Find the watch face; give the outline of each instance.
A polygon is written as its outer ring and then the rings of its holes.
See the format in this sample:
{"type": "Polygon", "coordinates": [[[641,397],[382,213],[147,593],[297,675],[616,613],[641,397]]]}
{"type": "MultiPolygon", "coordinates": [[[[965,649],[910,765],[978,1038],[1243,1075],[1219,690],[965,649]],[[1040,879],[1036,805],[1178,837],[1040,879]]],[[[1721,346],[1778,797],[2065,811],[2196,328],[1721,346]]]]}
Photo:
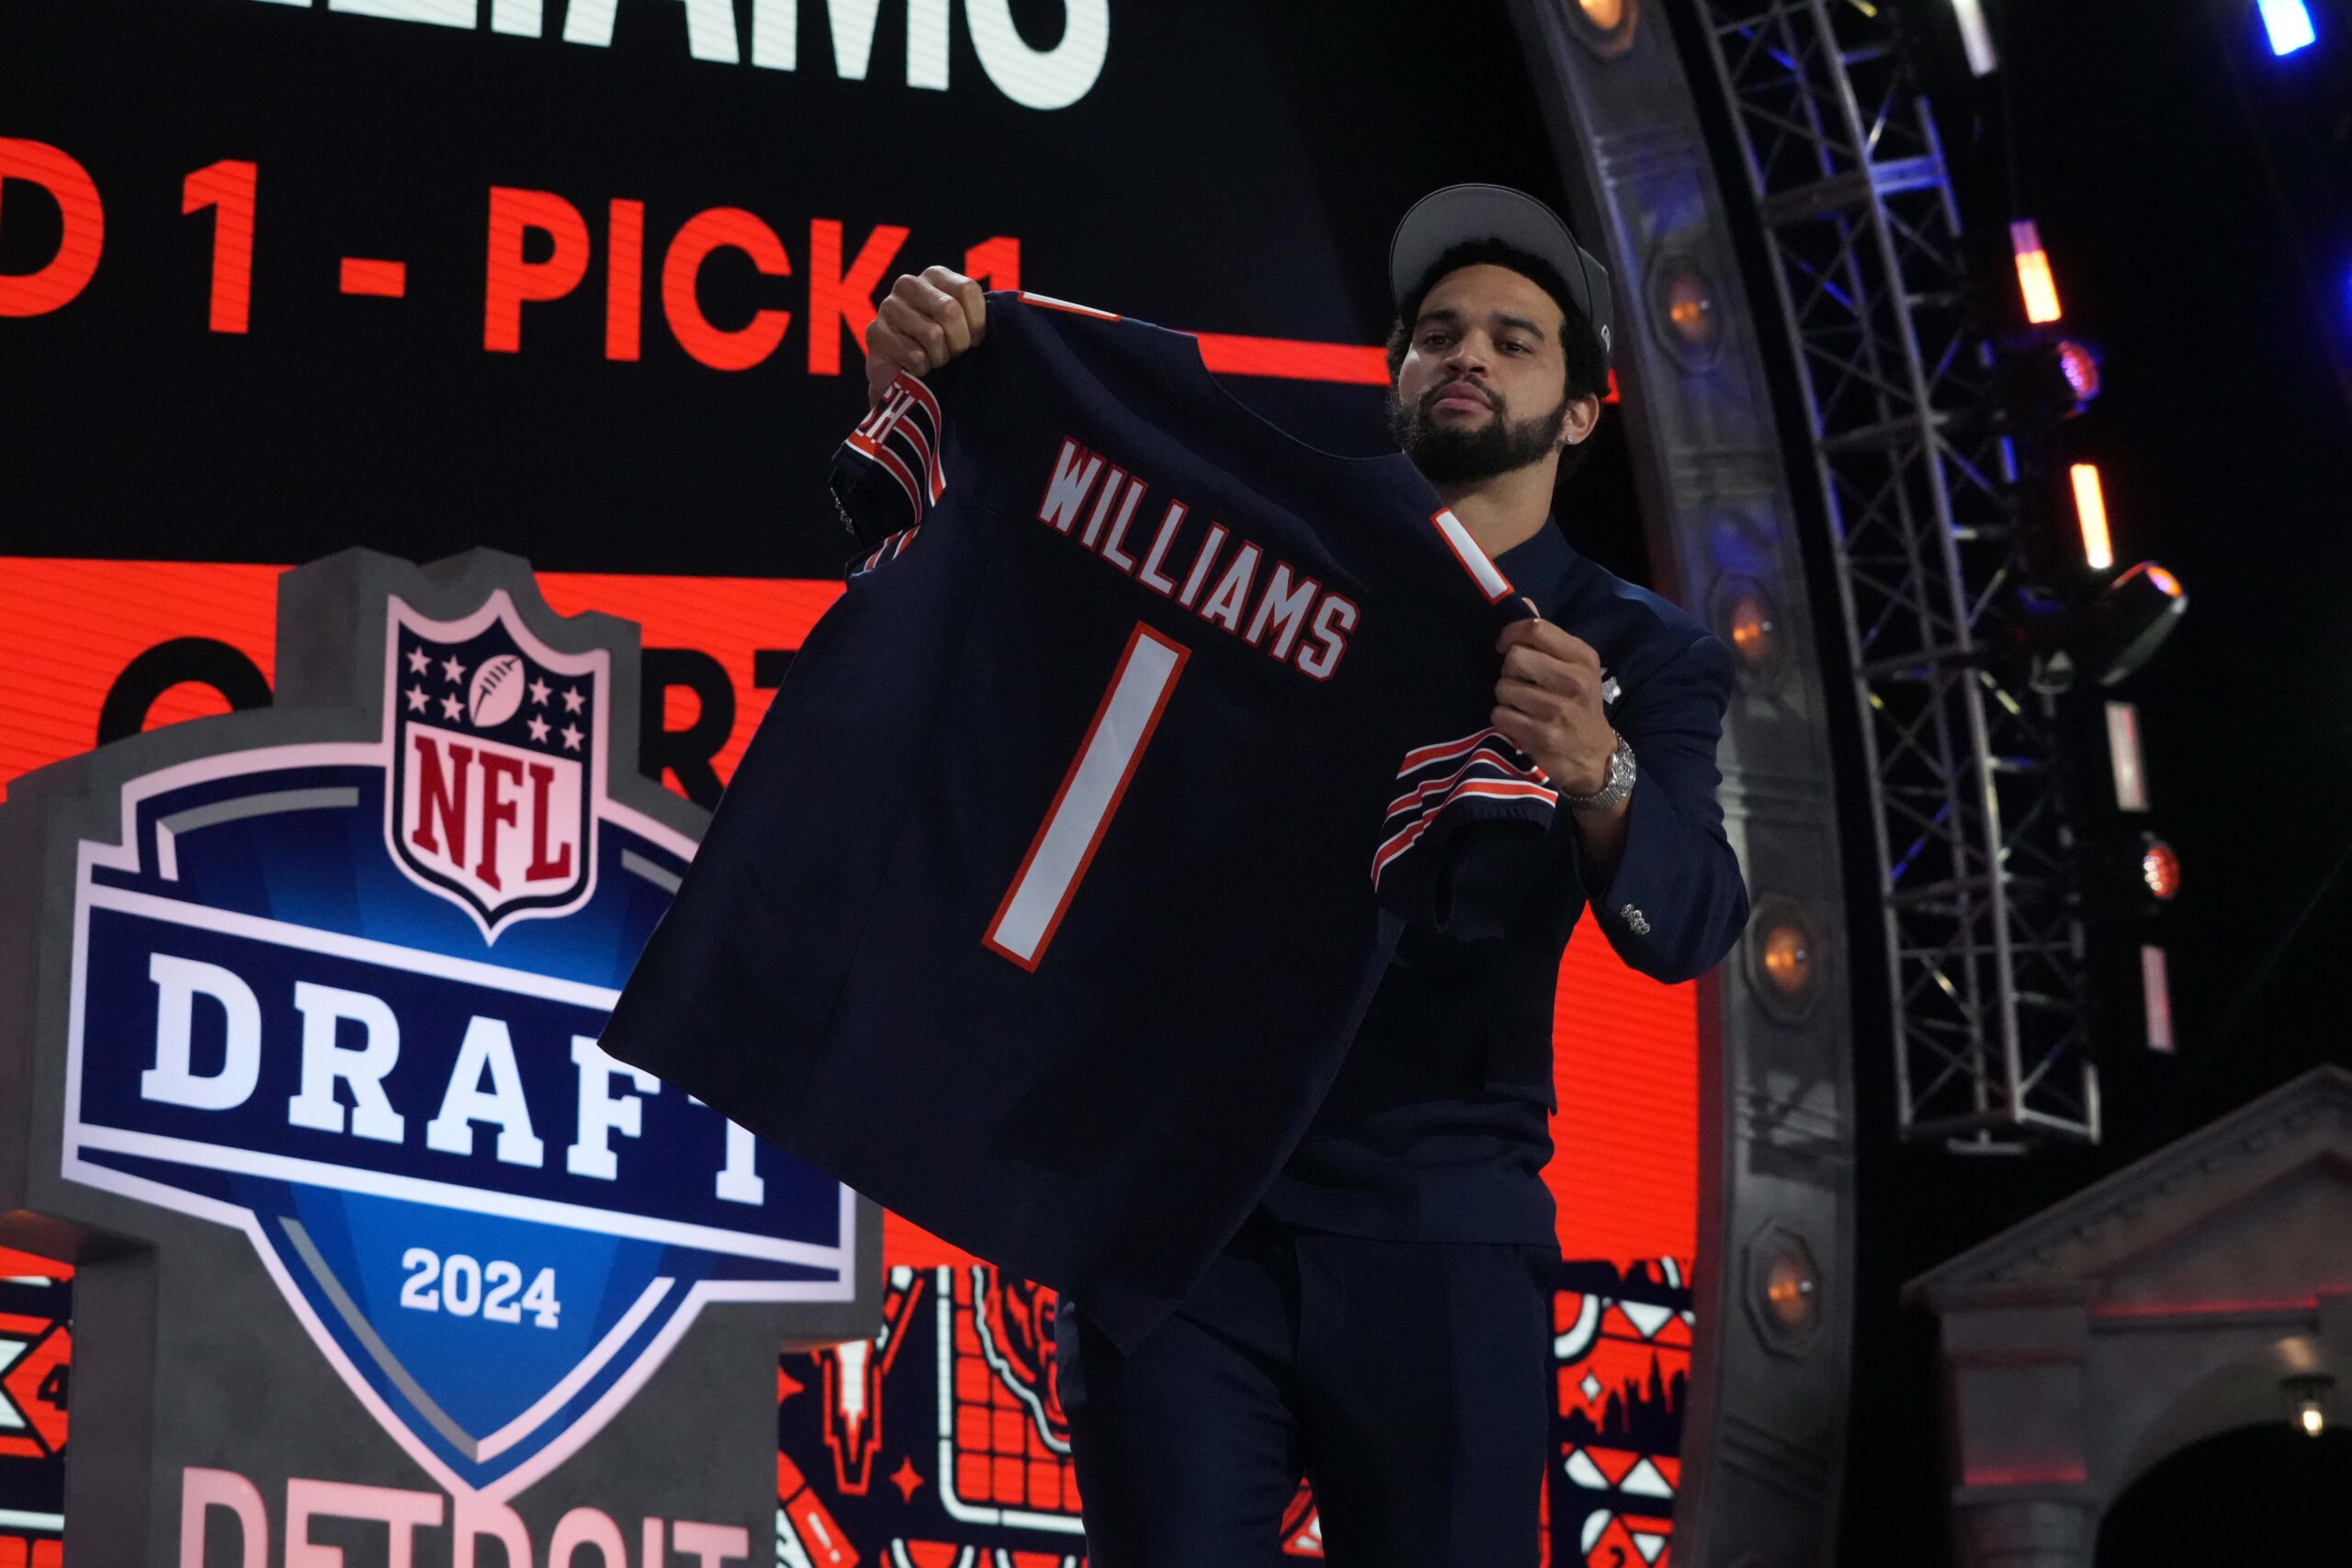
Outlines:
{"type": "Polygon", "coordinates": [[[1587,796],[1563,796],[1574,808],[1604,808],[1613,807],[1630,792],[1635,774],[1635,766],[1631,748],[1621,738],[1611,757],[1608,776],[1600,788],[1587,796]]]}
{"type": "Polygon", "coordinates": [[[1611,756],[1608,779],[1603,788],[1589,798],[1592,805],[1607,807],[1615,806],[1630,793],[1635,775],[1635,765],[1631,749],[1621,738],[1611,756]]]}

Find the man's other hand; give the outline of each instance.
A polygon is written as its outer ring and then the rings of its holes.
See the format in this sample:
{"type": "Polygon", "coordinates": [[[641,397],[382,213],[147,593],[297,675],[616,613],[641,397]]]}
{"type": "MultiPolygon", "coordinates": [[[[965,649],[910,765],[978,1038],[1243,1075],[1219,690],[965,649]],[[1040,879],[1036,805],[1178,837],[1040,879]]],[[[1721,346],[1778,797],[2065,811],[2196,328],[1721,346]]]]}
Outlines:
{"type": "Polygon", "coordinates": [[[878,403],[884,390],[901,370],[921,378],[981,342],[985,335],[986,310],[984,291],[977,281],[943,265],[932,265],[919,275],[899,275],[879,306],[865,338],[866,371],[869,408],[878,403]]]}

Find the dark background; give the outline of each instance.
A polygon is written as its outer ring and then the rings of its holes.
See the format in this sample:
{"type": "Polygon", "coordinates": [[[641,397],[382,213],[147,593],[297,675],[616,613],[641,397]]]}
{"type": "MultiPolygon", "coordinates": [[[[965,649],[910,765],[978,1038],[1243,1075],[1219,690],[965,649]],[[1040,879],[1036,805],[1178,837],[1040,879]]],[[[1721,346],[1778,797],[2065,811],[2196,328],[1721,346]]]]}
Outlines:
{"type": "MultiPolygon", "coordinates": [[[[2352,5],[2309,0],[2319,44],[2274,59],[2251,0],[1985,0],[2002,62],[1994,78],[1969,82],[1942,4],[1913,0],[1902,9],[1935,50],[1937,120],[1969,198],[1968,225],[2003,262],[2007,220],[2036,219],[2071,331],[2104,350],[2104,394],[2062,433],[2063,457],[2100,466],[2119,565],[2153,558],[2178,573],[2192,600],[2185,620],[2148,667],[2107,695],[2138,705],[2155,830],[2180,852],[2183,891],[2146,935],[2168,950],[2177,1055],[2141,1049],[2136,998],[2119,995],[2102,1041],[2105,1138],[2099,1146],[1975,1158],[1895,1144],[1890,1064],[1883,1040],[1862,1040],[1856,1067],[1866,1135],[1860,1177],[1862,1292],[1840,1562],[1869,1566],[1949,1562],[1933,1322],[1894,1303],[1903,1281],[2321,1062],[2352,1063],[2340,1002],[2351,942],[2352,544],[2345,482],[2352,439],[2352,5]]],[[[2340,1461],[2280,1465],[2271,1444],[2218,1443],[2171,1477],[2203,1506],[2166,1508],[2153,1538],[2143,1498],[2131,1541],[2166,1540],[2161,1558],[2122,1548],[2102,1563],[2343,1561],[2325,1497],[2352,1480],[2340,1461]],[[2272,1554],[2274,1540],[2318,1555],[2272,1554]]]]}

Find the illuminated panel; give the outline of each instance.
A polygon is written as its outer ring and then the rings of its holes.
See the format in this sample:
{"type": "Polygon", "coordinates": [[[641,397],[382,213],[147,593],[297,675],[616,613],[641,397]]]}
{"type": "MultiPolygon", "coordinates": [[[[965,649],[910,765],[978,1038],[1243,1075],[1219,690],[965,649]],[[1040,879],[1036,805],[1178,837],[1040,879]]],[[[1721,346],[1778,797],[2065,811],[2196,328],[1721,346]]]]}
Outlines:
{"type": "MultiPolygon", "coordinates": [[[[149,650],[183,637],[216,640],[246,658],[267,682],[274,671],[277,580],[284,568],[243,564],[82,561],[0,557],[0,666],[12,673],[11,688],[0,701],[0,787],[18,774],[92,749],[107,694],[128,666],[149,650]]],[[[637,621],[648,648],[686,648],[709,656],[726,671],[737,701],[732,727],[712,761],[722,781],[730,774],[765,708],[770,690],[757,684],[759,650],[793,650],[842,590],[836,581],[549,573],[537,579],[551,607],[566,615],[594,609],[637,621]]],[[[193,682],[172,686],[151,707],[146,728],[229,711],[219,691],[193,682]]],[[[692,691],[673,686],[668,694],[664,728],[684,728],[695,717],[692,691]]]]}
{"type": "Polygon", "coordinates": [[[2176,1050],[2165,952],[2161,946],[2144,944],[2140,948],[2145,1027],[2145,1045],[2152,1051],[2170,1054],[2176,1050]]]}
{"type": "Polygon", "coordinates": [[[63,1471],[70,1425],[66,1390],[71,1380],[73,1269],[67,1264],[0,1247],[0,1568],[60,1568],[62,1562],[63,1471]]]}
{"type": "MultiPolygon", "coordinates": [[[[1204,333],[1193,333],[1204,367],[1213,373],[1383,387],[1390,385],[1385,346],[1204,333]]],[[[1602,400],[1611,404],[1622,400],[1613,367],[1602,400]]]]}
{"type": "MultiPolygon", "coordinates": [[[[277,568],[232,565],[0,558],[0,668],[9,672],[6,696],[0,698],[0,786],[21,773],[88,750],[96,744],[99,713],[110,687],[133,659],[168,640],[190,637],[223,642],[251,660],[266,681],[272,675],[277,568]]],[[[150,710],[149,727],[228,711],[226,702],[209,687],[185,685],[167,690],[150,710]]]]}
{"type": "Polygon", "coordinates": [[[1557,1231],[1564,1258],[1626,1262],[1661,1258],[1689,1260],[1696,1250],[1699,1096],[1696,983],[1666,986],[1631,970],[1619,960],[1589,915],[1579,923],[1564,955],[1555,998],[1554,1073],[1560,1108],[1551,1125],[1556,1152],[1544,1173],[1558,1206],[1557,1231]]]}
{"type": "Polygon", "coordinates": [[[1552,1456],[1546,1497],[1551,1563],[1604,1568],[1669,1563],[1696,1318],[1690,1265],[1696,1234],[1696,988],[1658,985],[1619,965],[1589,918],[1579,924],[1562,966],[1555,1068],[1562,1103],[1553,1128],[1557,1153],[1544,1173],[1559,1204],[1556,1226],[1566,1264],[1554,1296],[1552,1456]]]}
{"type": "Polygon", "coordinates": [[[1202,364],[1214,373],[1316,380],[1385,387],[1389,383],[1385,348],[1379,347],[1202,333],[1195,335],[1202,364]]]}
{"type": "Polygon", "coordinates": [[[941,1483],[952,1489],[958,1514],[995,1514],[993,1522],[1075,1535],[1079,1528],[1080,1505],[1066,1419],[1051,1380],[1053,1293],[985,1266],[936,1270],[935,1336],[946,1366],[938,1425],[941,1483]]]}
{"type": "Polygon", "coordinates": [[[2059,321],[2062,311],[2050,264],[2033,220],[2019,220],[2009,225],[2022,298],[2029,321],[2038,324],[2059,321]]]}
{"type": "Polygon", "coordinates": [[[2114,558],[2099,472],[2095,464],[2071,464],[2070,478],[2075,497],[2086,563],[2096,570],[2105,570],[2112,566],[2114,558]]]}
{"type": "Polygon", "coordinates": [[[1997,68],[1997,57],[1980,0],[1952,0],[1965,54],[1972,74],[1980,77],[1989,74],[1997,68]]]}
{"type": "Polygon", "coordinates": [[[2116,802],[2120,810],[2145,813],[2150,807],[2134,704],[2109,700],[2104,707],[2116,802]]]}
{"type": "Polygon", "coordinates": [[[406,271],[404,264],[396,261],[343,258],[340,271],[340,291],[345,294],[397,299],[404,297],[406,289],[406,271]]]}
{"type": "Polygon", "coordinates": [[[2285,56],[2315,43],[2315,30],[2304,0],[2259,0],[2259,11],[2273,55],[2285,56]]]}

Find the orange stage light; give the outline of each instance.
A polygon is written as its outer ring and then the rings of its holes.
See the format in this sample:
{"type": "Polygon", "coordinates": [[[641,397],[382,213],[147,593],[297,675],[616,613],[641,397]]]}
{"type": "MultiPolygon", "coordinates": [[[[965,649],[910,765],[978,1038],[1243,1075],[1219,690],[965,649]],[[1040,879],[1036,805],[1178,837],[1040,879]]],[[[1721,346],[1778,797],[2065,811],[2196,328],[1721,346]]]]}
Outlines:
{"type": "Polygon", "coordinates": [[[2096,570],[2111,568],[2114,558],[2099,473],[2095,464],[2072,464],[2070,472],[2086,563],[2096,570]]]}
{"type": "Polygon", "coordinates": [[[2011,222],[2010,229],[2020,288],[2029,321],[2039,324],[2058,321],[2063,313],[2049,261],[2032,220],[2021,220],[2011,222]]]}
{"type": "Polygon", "coordinates": [[[2055,348],[2060,369],[2078,404],[2086,404],[2098,397],[2102,388],[2102,376],[2097,350],[2086,343],[2072,338],[2060,340],[2055,348]]]}

